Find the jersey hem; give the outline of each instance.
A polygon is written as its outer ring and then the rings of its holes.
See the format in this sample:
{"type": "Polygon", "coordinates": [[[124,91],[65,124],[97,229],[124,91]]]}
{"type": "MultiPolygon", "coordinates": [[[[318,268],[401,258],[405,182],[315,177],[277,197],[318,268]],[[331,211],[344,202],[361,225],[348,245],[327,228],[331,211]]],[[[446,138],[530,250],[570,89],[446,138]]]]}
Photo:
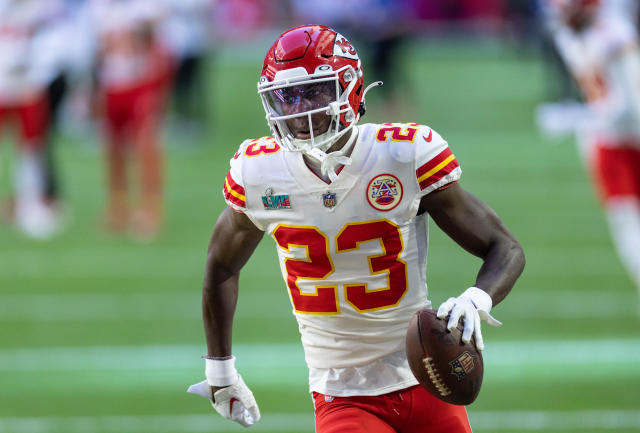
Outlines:
{"type": "Polygon", "coordinates": [[[419,384],[419,382],[414,378],[386,387],[368,390],[350,391],[331,389],[309,388],[310,393],[316,392],[324,395],[328,395],[338,397],[368,396],[377,396],[408,388],[419,384]]]}

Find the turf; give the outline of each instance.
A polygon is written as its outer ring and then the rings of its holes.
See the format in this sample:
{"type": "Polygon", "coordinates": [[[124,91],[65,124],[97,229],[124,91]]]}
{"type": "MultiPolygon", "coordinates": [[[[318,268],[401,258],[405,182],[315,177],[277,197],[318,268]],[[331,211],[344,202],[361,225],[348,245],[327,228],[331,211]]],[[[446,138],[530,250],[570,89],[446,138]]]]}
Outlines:
{"type": "MultiPolygon", "coordinates": [[[[105,234],[98,223],[104,200],[103,162],[93,133],[62,134],[56,144],[69,220],[66,231],[45,244],[26,239],[11,226],[0,226],[0,433],[106,432],[238,432],[240,428],[216,416],[206,401],[185,393],[187,385],[203,379],[204,344],[199,299],[205,253],[211,229],[224,204],[219,190],[230,159],[242,139],[268,134],[254,86],[262,45],[254,44],[242,58],[223,48],[208,66],[208,94],[211,116],[202,135],[187,137],[170,130],[167,134],[167,224],[160,238],[149,244],[105,234]]],[[[544,141],[533,124],[533,111],[547,91],[543,66],[535,55],[518,53],[507,47],[415,43],[404,46],[401,90],[393,104],[387,105],[372,91],[366,121],[413,121],[429,124],[447,139],[463,168],[462,186],[489,203],[522,242],[529,262],[513,293],[494,312],[505,324],[499,330],[484,326],[486,373],[483,391],[468,411],[476,431],[525,432],[640,431],[640,321],[637,315],[637,294],[614,253],[605,222],[572,140],[544,141]]],[[[313,417],[297,329],[279,273],[271,239],[265,239],[242,274],[240,300],[234,330],[239,369],[255,393],[265,418],[254,431],[313,432],[313,417]]],[[[435,305],[471,285],[480,263],[432,227],[427,280],[435,305]]],[[[2,169],[8,168],[9,145],[2,148],[2,169]]],[[[0,175],[2,190],[7,191],[10,175],[4,170],[0,175]]],[[[375,79],[374,71],[366,71],[367,80],[375,79]]]]}

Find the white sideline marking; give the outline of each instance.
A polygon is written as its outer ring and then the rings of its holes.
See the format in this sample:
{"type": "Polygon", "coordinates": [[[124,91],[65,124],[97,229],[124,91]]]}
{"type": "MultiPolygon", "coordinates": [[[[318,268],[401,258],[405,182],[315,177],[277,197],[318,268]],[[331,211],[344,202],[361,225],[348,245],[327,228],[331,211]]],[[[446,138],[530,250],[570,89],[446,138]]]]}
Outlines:
{"type": "Polygon", "coordinates": [[[479,430],[495,431],[506,430],[529,431],[566,430],[578,430],[600,432],[608,430],[612,431],[626,429],[635,429],[640,428],[640,410],[613,410],[569,411],[480,411],[476,412],[469,408],[469,417],[471,425],[474,431],[479,430]]]}
{"type": "MultiPolygon", "coordinates": [[[[150,432],[159,433],[202,433],[226,431],[247,431],[245,427],[223,418],[214,413],[206,415],[199,414],[181,415],[155,415],[123,416],[83,417],[60,417],[0,418],[0,433],[146,433],[150,432]]],[[[280,431],[284,432],[307,431],[313,431],[313,416],[310,411],[308,414],[301,413],[279,414],[263,414],[261,419],[258,423],[251,427],[251,431],[280,431]]],[[[311,402],[309,406],[311,412],[311,402]]]]}
{"type": "MultiPolygon", "coordinates": [[[[64,321],[125,320],[151,320],[160,316],[164,319],[200,320],[201,311],[199,290],[154,293],[136,292],[121,293],[25,294],[0,295],[0,321],[29,320],[49,322],[64,321]]],[[[543,292],[514,292],[504,304],[499,306],[496,312],[500,317],[535,318],[580,318],[635,317],[637,313],[636,293],[632,291],[616,290],[616,296],[611,296],[610,292],[599,292],[587,293],[567,290],[555,292],[551,295],[543,292]],[[552,295],[554,302],[549,302],[552,295]],[[572,305],[572,309],[565,306],[572,305]]],[[[285,290],[280,293],[254,294],[237,311],[237,316],[281,317],[284,310],[289,310],[289,305],[278,310],[256,308],[280,296],[280,301],[284,303],[288,302],[285,290]]]]}
{"type": "MultiPolygon", "coordinates": [[[[0,433],[148,433],[202,433],[216,431],[248,431],[244,428],[213,413],[208,415],[196,414],[174,415],[108,416],[96,417],[58,417],[0,418],[0,433]]],[[[469,418],[474,431],[499,431],[510,430],[525,431],[578,430],[598,432],[640,428],[640,411],[624,410],[600,411],[474,411],[469,408],[469,418]]],[[[310,402],[309,413],[265,413],[260,421],[251,427],[251,431],[300,432],[313,431],[313,416],[310,402]]]]}
{"type": "MultiPolygon", "coordinates": [[[[94,346],[46,347],[46,362],[42,360],[43,348],[21,348],[0,350],[0,372],[31,371],[135,370],[172,369],[189,369],[202,367],[200,357],[205,350],[203,345],[126,346],[94,346]]],[[[520,368],[542,366],[595,366],[603,364],[611,364],[640,371],[640,339],[591,339],[580,340],[487,341],[483,355],[485,364],[495,367],[513,367],[520,368]]],[[[252,344],[248,343],[234,344],[234,353],[241,368],[306,369],[302,347],[297,343],[252,344]]]]}

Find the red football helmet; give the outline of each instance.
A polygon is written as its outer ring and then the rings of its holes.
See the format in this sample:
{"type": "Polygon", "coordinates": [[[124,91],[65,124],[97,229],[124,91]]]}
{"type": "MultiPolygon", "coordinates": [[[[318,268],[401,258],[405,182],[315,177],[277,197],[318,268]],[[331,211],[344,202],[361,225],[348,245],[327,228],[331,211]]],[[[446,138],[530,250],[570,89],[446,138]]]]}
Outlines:
{"type": "Polygon", "coordinates": [[[288,150],[307,152],[316,148],[323,152],[354,126],[364,112],[364,102],[363,73],[360,60],[355,49],[344,36],[324,25],[303,25],[288,30],[281,35],[269,49],[265,58],[260,79],[258,83],[258,89],[266,114],[267,121],[277,141],[288,150]],[[287,125],[287,120],[304,116],[308,119],[309,127],[308,137],[295,137],[287,125]],[[313,127],[312,116],[324,113],[331,116],[331,123],[327,131],[319,131],[313,127]]]}

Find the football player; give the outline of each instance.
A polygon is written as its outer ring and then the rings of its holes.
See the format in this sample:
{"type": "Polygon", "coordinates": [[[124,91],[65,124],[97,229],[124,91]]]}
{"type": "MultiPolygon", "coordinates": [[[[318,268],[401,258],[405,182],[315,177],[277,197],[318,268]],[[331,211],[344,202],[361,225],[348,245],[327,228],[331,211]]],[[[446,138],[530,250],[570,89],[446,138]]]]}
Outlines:
{"type": "Polygon", "coordinates": [[[105,219],[107,228],[116,233],[131,229],[136,237],[143,240],[153,239],[160,230],[163,217],[163,156],[160,136],[173,67],[171,58],[157,35],[162,16],[161,6],[149,0],[139,0],[124,2],[109,0],[94,0],[93,11],[96,27],[99,33],[98,42],[97,79],[99,106],[104,116],[107,167],[108,171],[108,201],[105,219]],[[128,157],[131,152],[136,158],[140,190],[136,198],[127,180],[128,157]]]}
{"type": "Polygon", "coordinates": [[[213,231],[207,258],[203,296],[203,313],[208,353],[205,358],[207,380],[191,386],[189,391],[208,397],[219,413],[246,426],[257,422],[261,417],[255,398],[236,369],[231,343],[232,320],[237,299],[239,273],[266,232],[274,239],[284,280],[298,324],[309,372],[309,388],[314,401],[316,432],[471,432],[465,408],[440,401],[418,385],[408,366],[404,346],[409,319],[416,311],[430,307],[425,276],[429,216],[462,247],[484,260],[475,282],[458,297],[448,299],[437,311],[440,318],[448,317],[449,330],[464,322],[463,340],[484,348],[479,323],[500,324],[490,316],[490,309],[508,294],[525,265],[521,246],[490,207],[458,185],[460,166],[444,139],[429,127],[413,123],[357,124],[364,111],[365,88],[362,68],[357,52],[344,36],[323,25],[304,25],[284,32],[267,52],[257,88],[273,135],[243,142],[233,158],[222,189],[228,207],[221,213],[213,231]]]}
{"type": "Polygon", "coordinates": [[[58,231],[59,223],[55,209],[47,204],[45,197],[45,166],[44,161],[49,123],[49,115],[42,71],[40,61],[42,54],[35,42],[39,32],[48,24],[55,13],[55,2],[44,3],[35,1],[0,0],[0,129],[4,130],[8,123],[15,123],[19,128],[19,141],[15,171],[15,205],[13,211],[13,217],[18,228],[30,237],[38,239],[48,239],[58,231]]]}
{"type": "Polygon", "coordinates": [[[580,89],[586,104],[586,109],[578,124],[578,134],[581,148],[606,214],[613,240],[621,258],[640,293],[640,61],[636,28],[628,15],[600,0],[553,0],[552,4],[556,7],[561,20],[555,31],[554,39],[560,53],[580,89]]]}

